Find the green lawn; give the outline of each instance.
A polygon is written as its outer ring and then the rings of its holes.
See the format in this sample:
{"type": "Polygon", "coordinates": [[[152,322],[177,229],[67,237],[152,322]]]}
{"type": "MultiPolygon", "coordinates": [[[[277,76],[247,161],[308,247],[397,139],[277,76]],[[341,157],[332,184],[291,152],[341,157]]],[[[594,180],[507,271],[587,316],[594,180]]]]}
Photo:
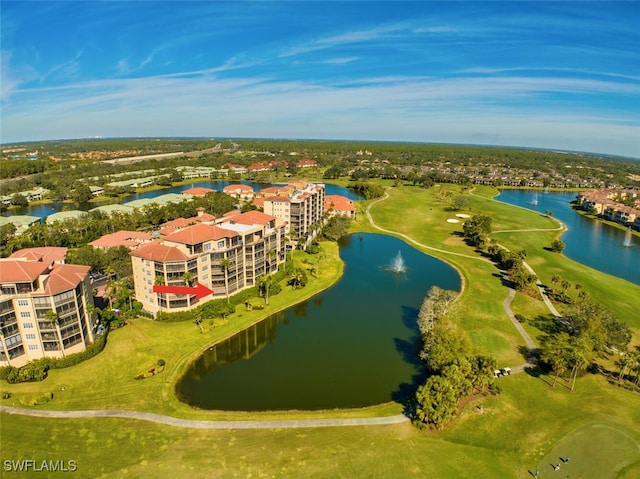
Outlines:
{"type": "MultiPolygon", "coordinates": [[[[573,393],[559,384],[554,390],[547,384],[551,378],[535,378],[522,374],[500,379],[505,393],[497,397],[479,398],[466,404],[459,417],[442,433],[419,431],[407,424],[388,426],[258,430],[211,430],[174,428],[141,421],[118,419],[67,419],[50,420],[6,415],[2,417],[3,459],[16,460],[21,458],[77,460],[79,477],[130,478],[185,477],[191,478],[232,477],[350,478],[354,477],[389,478],[433,477],[447,479],[510,477],[526,479],[530,470],[540,469],[543,477],[554,477],[542,467],[558,455],[569,456],[577,471],[588,461],[612,468],[602,474],[603,468],[588,469],[583,479],[629,478],[634,476],[622,473],[638,467],[638,443],[640,436],[640,397],[606,384],[601,377],[582,377],[573,393]],[[482,403],[482,414],[476,407],[482,403]],[[596,436],[590,427],[600,432],[596,436]]],[[[5,473],[3,477],[45,477],[34,473],[28,476],[5,473]]]]}
{"type": "MultiPolygon", "coordinates": [[[[76,459],[80,477],[278,477],[312,478],[335,477],[532,478],[530,471],[541,470],[541,477],[570,477],[628,479],[639,475],[640,395],[608,384],[600,375],[579,378],[574,393],[561,381],[552,389],[550,377],[519,374],[497,380],[504,392],[500,396],[475,398],[464,405],[457,418],[442,432],[419,431],[409,425],[278,430],[224,430],[180,429],[135,420],[115,419],[43,419],[1,415],[2,459],[76,459]],[[570,455],[572,459],[557,472],[548,467],[557,457],[570,455]]],[[[397,414],[402,407],[393,403],[366,409],[310,412],[234,413],[195,410],[181,403],[173,396],[173,385],[191,359],[195,359],[205,347],[266,316],[333,284],[343,271],[335,244],[325,244],[326,253],[320,276],[300,291],[287,289],[271,299],[267,310],[246,312],[240,306],[228,325],[202,334],[193,323],[161,323],[140,319],[111,334],[105,351],[93,359],[69,369],[53,371],[43,383],[0,385],[14,396],[0,401],[4,405],[17,405],[21,397],[53,391],[55,399],[39,409],[133,409],[199,419],[265,419],[309,417],[350,417],[397,414]],[[167,361],[167,371],[149,379],[134,381],[133,376],[153,366],[160,357],[167,361]]],[[[504,312],[503,301],[507,294],[495,268],[461,240],[461,223],[446,223],[455,216],[437,188],[450,189],[457,196],[461,187],[450,185],[427,190],[406,186],[390,189],[390,199],[374,204],[371,212],[378,225],[408,235],[425,246],[417,248],[450,262],[462,275],[465,286],[462,296],[452,305],[451,318],[470,338],[477,350],[497,355],[500,364],[523,363],[517,348],[524,343],[504,312]],[[464,256],[435,251],[429,247],[451,251],[464,256]]],[[[637,330],[640,326],[640,287],[595,271],[544,249],[557,232],[496,233],[498,241],[513,250],[527,249],[527,260],[545,282],[555,273],[583,287],[637,330]]],[[[483,212],[494,217],[493,229],[555,228],[551,219],[490,200],[496,190],[479,187],[471,198],[467,214],[483,212]]],[[[548,313],[538,298],[517,294],[511,307],[528,319],[548,313]]],[[[352,231],[374,231],[361,210],[352,231]]],[[[527,321],[525,326],[534,339],[538,331],[527,321]]],[[[26,477],[5,472],[3,477],[26,477]]]]}

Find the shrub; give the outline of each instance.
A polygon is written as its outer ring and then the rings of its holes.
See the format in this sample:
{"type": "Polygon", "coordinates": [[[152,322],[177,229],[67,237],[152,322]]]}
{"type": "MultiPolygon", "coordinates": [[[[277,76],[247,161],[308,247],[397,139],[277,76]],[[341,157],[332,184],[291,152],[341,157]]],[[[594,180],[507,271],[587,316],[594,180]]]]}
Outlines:
{"type": "Polygon", "coordinates": [[[8,366],[4,367],[0,367],[0,379],[2,379],[7,380],[8,378],[17,368],[16,368],[12,366],[8,366]]]}
{"type": "Polygon", "coordinates": [[[19,402],[23,405],[28,406],[35,406],[48,403],[53,399],[53,393],[49,392],[38,396],[33,395],[29,395],[23,396],[19,398],[19,402]]]}

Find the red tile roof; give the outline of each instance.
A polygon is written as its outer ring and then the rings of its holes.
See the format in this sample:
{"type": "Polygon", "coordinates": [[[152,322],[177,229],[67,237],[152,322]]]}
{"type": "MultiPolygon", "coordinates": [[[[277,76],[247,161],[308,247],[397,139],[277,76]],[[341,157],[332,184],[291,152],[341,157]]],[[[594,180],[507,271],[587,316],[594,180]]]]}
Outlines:
{"type": "Polygon", "coordinates": [[[208,240],[217,239],[225,237],[232,237],[237,236],[236,232],[231,231],[215,226],[204,224],[199,224],[183,229],[169,235],[164,239],[167,241],[191,245],[202,243],[208,240]]]}
{"type": "Polygon", "coordinates": [[[288,203],[290,203],[292,199],[286,196],[268,196],[263,199],[263,205],[265,201],[275,202],[288,203]]]}
{"type": "Polygon", "coordinates": [[[236,192],[249,193],[253,193],[254,190],[251,186],[242,184],[232,184],[225,187],[224,186],[223,192],[226,193],[236,192]]]}
{"type": "Polygon", "coordinates": [[[123,246],[130,248],[134,248],[145,242],[151,241],[153,237],[152,234],[146,232],[126,231],[119,231],[114,233],[105,235],[89,244],[94,247],[100,247],[105,248],[123,246]]]}
{"type": "Polygon", "coordinates": [[[50,264],[39,261],[28,261],[16,259],[14,260],[7,259],[0,261],[0,283],[30,283],[36,280],[40,275],[48,273],[50,264]]]}
{"type": "Polygon", "coordinates": [[[215,192],[216,190],[208,188],[202,187],[196,187],[185,190],[184,190],[180,193],[185,194],[189,194],[193,196],[199,197],[203,197],[207,195],[208,193],[215,192]]]}
{"type": "Polygon", "coordinates": [[[30,261],[40,261],[47,264],[50,264],[54,262],[63,262],[65,261],[68,248],[64,247],[35,247],[33,248],[27,248],[19,250],[10,255],[9,258],[23,258],[30,261]]]}
{"type": "Polygon", "coordinates": [[[258,211],[247,211],[249,212],[242,213],[232,217],[230,221],[241,224],[248,225],[260,225],[264,226],[276,219],[275,217],[258,211]]]}
{"type": "Polygon", "coordinates": [[[63,265],[55,265],[45,282],[44,290],[47,295],[52,295],[57,294],[76,288],[87,276],[91,268],[90,266],[80,265],[73,265],[65,264],[63,265]]]}
{"type": "Polygon", "coordinates": [[[175,228],[173,229],[184,228],[194,224],[199,221],[195,218],[190,218],[186,219],[181,217],[164,223],[160,225],[162,229],[167,228],[175,228]]]}
{"type": "Polygon", "coordinates": [[[178,249],[177,247],[169,246],[157,242],[155,243],[151,243],[141,247],[131,253],[132,256],[152,261],[164,262],[173,261],[183,261],[189,259],[187,255],[178,249]]]}
{"type": "Polygon", "coordinates": [[[355,206],[353,201],[343,196],[337,195],[329,195],[325,197],[324,212],[328,211],[332,206],[335,211],[355,211],[355,206]]]}

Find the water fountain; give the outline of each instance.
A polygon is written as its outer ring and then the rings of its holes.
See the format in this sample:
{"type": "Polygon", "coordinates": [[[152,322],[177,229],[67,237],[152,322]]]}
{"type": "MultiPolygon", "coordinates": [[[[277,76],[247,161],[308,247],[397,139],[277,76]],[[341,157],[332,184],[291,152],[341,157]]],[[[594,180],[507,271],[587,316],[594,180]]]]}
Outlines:
{"type": "Polygon", "coordinates": [[[632,234],[631,227],[629,226],[625,234],[625,238],[623,244],[624,246],[628,247],[632,245],[632,234]]]}
{"type": "Polygon", "coordinates": [[[538,193],[536,192],[531,202],[531,205],[536,206],[539,204],[538,193]]]}
{"type": "Polygon", "coordinates": [[[396,273],[403,273],[407,271],[407,268],[401,253],[401,251],[398,251],[398,253],[393,260],[391,264],[389,269],[393,272],[396,273]]]}

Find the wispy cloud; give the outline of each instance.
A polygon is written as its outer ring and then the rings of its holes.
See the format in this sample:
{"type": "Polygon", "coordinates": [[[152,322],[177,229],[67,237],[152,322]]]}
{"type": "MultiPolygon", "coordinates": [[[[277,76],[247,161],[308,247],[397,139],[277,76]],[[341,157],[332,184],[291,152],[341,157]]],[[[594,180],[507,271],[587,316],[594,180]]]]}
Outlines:
{"type": "Polygon", "coordinates": [[[334,48],[339,46],[369,42],[387,37],[391,34],[406,30],[406,27],[402,25],[387,25],[364,30],[360,30],[347,32],[310,41],[288,49],[281,53],[280,57],[288,57],[316,51],[334,48]]]}
{"type": "Polygon", "coordinates": [[[359,57],[358,57],[352,56],[354,57],[347,57],[333,58],[325,60],[319,63],[332,64],[337,64],[341,65],[353,62],[358,60],[359,57]]]}

